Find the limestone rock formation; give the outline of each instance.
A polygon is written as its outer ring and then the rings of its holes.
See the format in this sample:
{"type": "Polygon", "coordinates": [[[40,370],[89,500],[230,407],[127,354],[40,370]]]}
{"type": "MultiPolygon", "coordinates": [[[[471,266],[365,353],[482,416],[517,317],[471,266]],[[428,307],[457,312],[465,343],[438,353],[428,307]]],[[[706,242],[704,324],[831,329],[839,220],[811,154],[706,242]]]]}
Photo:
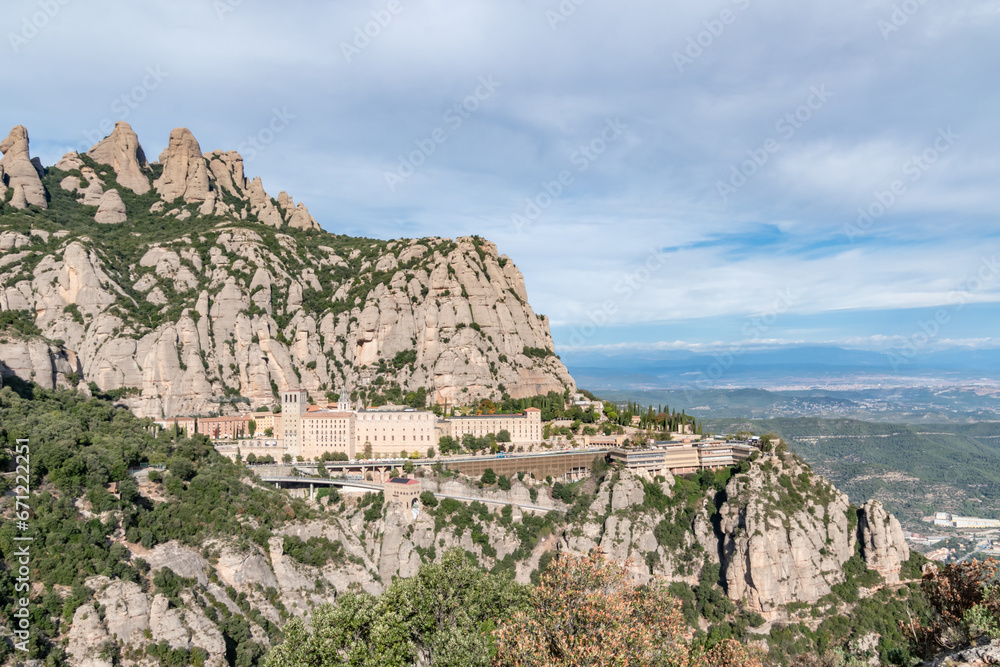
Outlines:
{"type": "Polygon", "coordinates": [[[611,497],[611,507],[612,511],[622,509],[634,505],[642,505],[645,496],[643,484],[629,471],[624,471],[614,488],[611,497]]]}
{"type": "MultiPolygon", "coordinates": [[[[351,258],[322,243],[308,247],[279,232],[268,241],[254,229],[221,226],[203,233],[203,252],[195,252],[188,237],[138,248],[139,254],[126,261],[129,270],[111,269],[100,245],[89,239],[68,239],[55,253],[49,249],[33,269],[34,278],[0,286],[0,308],[30,311],[48,339],[62,339],[81,364],[82,380],[95,382],[103,391],[134,386],[139,392],[122,400],[141,416],[203,414],[218,409],[212,399],[232,388],[256,406],[274,404],[276,389],[303,388],[318,402],[333,388],[356,391],[373,382],[381,361],[390,362],[400,354],[415,354],[413,362],[393,369],[390,377],[408,392],[424,387],[433,402],[471,402],[484,397],[499,398],[500,388],[515,397],[563,391],[574,382],[556,356],[526,356],[524,349],[553,350],[547,320],[536,315],[519,295],[525,292],[521,273],[498,255],[494,245],[472,239],[395,242],[351,258]],[[163,306],[168,293],[187,314],[152,326],[131,315],[138,307],[131,294],[163,306]],[[366,256],[387,267],[390,280],[357,289],[366,272],[366,256]]],[[[42,244],[38,237],[24,238],[0,256],[0,278],[18,275],[20,263],[42,244]]],[[[18,366],[41,375],[38,364],[27,364],[12,350],[18,366]]]]}
{"type": "Polygon", "coordinates": [[[314,218],[309,214],[308,210],[304,204],[299,203],[294,210],[288,217],[288,226],[295,229],[313,229],[318,230],[320,227],[314,218]]]}
{"type": "Polygon", "coordinates": [[[762,466],[753,466],[748,473],[734,476],[726,486],[727,500],[722,510],[721,530],[724,535],[723,560],[728,596],[734,600],[745,600],[751,609],[770,615],[777,613],[783,605],[795,601],[812,603],[832,591],[830,587],[844,580],[842,565],[854,554],[855,534],[849,530],[847,497],[822,480],[815,478],[813,492],[803,493],[796,489],[797,496],[776,481],[782,474],[795,481],[804,471],[803,466],[791,458],[769,457],[776,471],[765,470],[762,466]],[[819,485],[823,485],[823,494],[816,493],[819,485]]]}
{"type": "Polygon", "coordinates": [[[40,339],[21,339],[6,337],[0,344],[0,379],[15,377],[28,381],[32,381],[48,389],[59,387],[75,387],[68,378],[75,377],[82,377],[80,362],[74,352],[58,348],[40,339]]]}
{"type": "Polygon", "coordinates": [[[0,142],[0,150],[3,154],[0,164],[0,186],[14,188],[15,197],[10,204],[16,208],[26,208],[28,204],[47,209],[46,193],[37,168],[30,157],[28,132],[24,126],[18,125],[13,128],[5,139],[0,142]]]}
{"type": "MultiPolygon", "coordinates": [[[[111,667],[113,663],[107,651],[108,642],[120,643],[124,648],[141,651],[150,643],[165,643],[172,648],[190,650],[195,647],[203,649],[208,655],[205,664],[212,667],[223,667],[228,664],[226,660],[226,640],[216,624],[208,619],[189,593],[181,592],[184,608],[174,608],[164,595],[147,595],[138,584],[98,576],[87,580],[87,585],[98,592],[95,604],[87,603],[77,609],[68,636],[67,652],[74,667],[111,667]]],[[[221,588],[212,593],[227,600],[221,588]]]]}
{"type": "Polygon", "coordinates": [[[111,224],[115,224],[125,222],[127,218],[126,207],[117,190],[112,189],[103,194],[97,211],[95,215],[95,220],[100,223],[111,224]]]}
{"type": "Polygon", "coordinates": [[[55,168],[64,171],[70,171],[74,169],[80,169],[85,165],[76,151],[72,151],[63,155],[59,162],[54,165],[55,168]]]}
{"type": "MultiPolygon", "coordinates": [[[[193,582],[171,600],[139,584],[96,576],[85,582],[95,595],[78,609],[65,638],[71,665],[105,665],[100,656],[108,641],[119,642],[123,652],[162,642],[176,649],[204,649],[208,665],[225,665],[226,643],[219,621],[221,608],[247,619],[250,635],[263,645],[269,643],[262,619],[279,626],[291,616],[308,619],[315,608],[346,592],[382,593],[395,577],[416,576],[422,563],[437,560],[452,547],[468,551],[487,570],[514,559],[515,581],[529,584],[544,555],[555,551],[585,553],[597,547],[614,560],[628,562],[631,576],[640,584],[659,576],[693,585],[699,583],[701,562],[721,564],[729,595],[773,620],[781,620],[785,603],[813,601],[844,577],[842,566],[856,546],[851,536],[866,529],[848,524],[846,499],[794,457],[770,457],[731,479],[723,495],[710,487],[698,501],[678,496],[653,508],[647,500],[657,482],[668,496],[674,485],[628,469],[610,474],[601,483],[591,512],[578,515],[555,533],[526,545],[519,533],[527,504],[565,510],[570,507],[548,496],[551,486],[534,480],[513,478],[510,491],[478,486],[473,478],[424,476],[420,482],[425,491],[486,502],[468,506],[474,518],[471,526],[460,527],[425,509],[389,502],[378,518],[366,517],[359,497],[348,494],[334,502],[306,500],[316,511],[315,518],[283,524],[263,547],[253,541],[234,543],[219,535],[195,547],[172,542],[146,549],[138,544],[126,544],[133,556],[147,561],[151,575],[163,567],[193,582]],[[321,566],[304,564],[285,552],[285,539],[325,538],[339,553],[321,566]],[[666,526],[681,539],[671,546],[661,533],[666,526]],[[800,494],[798,507],[787,502],[792,491],[800,494]],[[709,513],[718,510],[721,520],[715,528],[709,513]],[[625,503],[612,511],[612,499],[617,496],[625,503]],[[781,484],[782,474],[795,481],[781,484]]],[[[866,503],[862,510],[869,522],[893,522],[876,503],[866,503]]],[[[979,651],[962,655],[967,661],[996,653],[979,651]]],[[[288,491],[305,499],[309,490],[288,491]]],[[[857,642],[872,642],[872,636],[862,636],[857,642]]],[[[145,495],[151,487],[140,484],[145,495]]]]}
{"type": "MultiPolygon", "coordinates": [[[[547,319],[532,312],[521,272],[492,243],[476,238],[380,241],[298,233],[319,228],[306,206],[285,193],[272,200],[258,177],[248,181],[238,152],[202,152],[189,130],[173,130],[154,189],[162,199],[151,204],[149,214],[188,220],[212,216],[198,235],[170,236],[173,218],[121,254],[119,240],[109,245],[97,234],[57,229],[61,242],[52,248],[35,235],[0,249],[0,309],[26,311],[48,340],[63,340],[65,352],[47,354],[28,346],[6,352],[7,372],[29,379],[34,374],[44,385],[65,384],[67,375],[105,390],[130,389],[124,402],[141,416],[199,414],[218,410],[218,395],[243,396],[254,406],[273,405],[280,390],[305,388],[313,401],[323,402],[328,392],[364,393],[377,386],[399,385],[404,393],[424,389],[430,402],[471,403],[483,398],[522,397],[573,388],[573,380],[555,354],[547,319]],[[70,354],[70,368],[59,359],[70,354]]],[[[58,162],[59,170],[74,172],[55,181],[101,223],[120,224],[143,212],[125,210],[122,186],[142,192],[147,168],[137,137],[123,122],[85,157],[69,152],[58,162]],[[87,167],[88,157],[107,167],[87,167]]],[[[18,127],[5,142],[4,178],[14,184],[12,205],[23,208],[46,194],[27,153],[27,132],[18,127]]],[[[226,411],[245,409],[246,403],[229,404],[226,411]]]]}
{"type": "Polygon", "coordinates": [[[137,194],[144,194],[151,188],[147,174],[149,168],[144,152],[134,131],[127,122],[118,121],[110,135],[90,149],[86,154],[96,162],[112,166],[121,185],[130,189],[137,194]]]}
{"type": "Polygon", "coordinates": [[[889,584],[898,582],[902,564],[908,560],[910,555],[899,521],[885,510],[879,500],[870,500],[863,505],[858,514],[858,530],[861,546],[862,554],[868,567],[880,573],[889,584]]]}
{"type": "Polygon", "coordinates": [[[209,178],[206,163],[196,139],[188,128],[177,128],[171,132],[167,148],[163,151],[159,159],[163,166],[163,173],[153,184],[158,194],[165,200],[169,202],[181,197],[186,202],[202,202],[207,199],[209,192],[209,178]]]}

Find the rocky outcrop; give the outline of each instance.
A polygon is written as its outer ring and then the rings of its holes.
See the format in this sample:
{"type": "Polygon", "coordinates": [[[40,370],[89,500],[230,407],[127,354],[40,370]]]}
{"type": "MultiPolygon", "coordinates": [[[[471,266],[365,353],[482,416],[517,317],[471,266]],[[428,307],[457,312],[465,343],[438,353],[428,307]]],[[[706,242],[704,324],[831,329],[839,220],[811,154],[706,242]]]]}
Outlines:
{"type": "Polygon", "coordinates": [[[720,510],[723,539],[723,562],[727,592],[731,600],[745,600],[750,609],[772,616],[778,614],[784,605],[791,602],[813,603],[830,592],[832,586],[844,580],[843,564],[854,554],[855,535],[849,528],[849,503],[847,497],[819,478],[812,478],[808,490],[800,476],[805,472],[804,466],[791,458],[769,457],[768,462],[773,467],[753,466],[748,473],[734,476],[726,486],[727,501],[720,510]]]}
{"type": "Polygon", "coordinates": [[[85,165],[76,151],[72,151],[63,155],[59,162],[54,165],[55,168],[64,171],[70,171],[76,169],[80,169],[85,165]]]}
{"type": "Polygon", "coordinates": [[[868,500],[858,512],[858,532],[860,540],[862,555],[868,567],[880,573],[888,583],[898,583],[902,564],[908,560],[910,555],[908,546],[905,541],[900,523],[897,519],[886,511],[879,500],[868,500]]]}
{"type": "Polygon", "coordinates": [[[53,389],[57,387],[66,387],[71,388],[77,386],[69,379],[76,378],[78,383],[82,376],[80,363],[75,353],[55,346],[41,339],[22,339],[0,335],[0,379],[15,377],[28,382],[34,382],[47,389],[53,389]]]}
{"type": "MultiPolygon", "coordinates": [[[[225,646],[216,611],[206,615],[207,603],[247,618],[254,641],[268,644],[261,617],[279,627],[291,617],[308,619],[315,608],[346,592],[382,593],[395,577],[414,577],[423,563],[439,559],[450,548],[464,549],[487,570],[513,562],[516,581],[528,584],[546,552],[586,553],[595,548],[627,565],[634,581],[647,584],[654,576],[698,585],[703,563],[720,563],[729,595],[775,621],[784,617],[784,604],[815,601],[844,577],[842,565],[856,549],[851,536],[864,528],[849,525],[847,500],[794,457],[770,457],[731,479],[723,494],[707,488],[702,499],[674,495],[674,483],[627,470],[613,471],[598,487],[590,509],[533,542],[522,541],[523,516],[533,511],[516,505],[541,505],[565,512],[570,506],[551,498],[549,484],[513,477],[510,491],[480,486],[466,477],[422,477],[423,490],[479,501],[461,523],[422,507],[388,503],[380,517],[365,516],[367,509],[349,492],[333,503],[313,501],[313,518],[281,525],[263,548],[253,542],[233,543],[220,536],[194,548],[172,542],[147,550],[138,545],[126,545],[150,565],[150,575],[164,567],[193,582],[172,601],[139,584],[94,577],[87,581],[95,597],[79,609],[66,638],[72,665],[99,665],[108,641],[118,642],[124,650],[161,642],[178,649],[204,648],[212,665],[224,665],[225,646]],[[326,539],[335,546],[335,554],[319,567],[294,560],[283,548],[287,537],[326,539]],[[648,502],[656,483],[671,502],[648,502]],[[793,492],[799,509],[785,503],[793,492]],[[246,614],[246,604],[260,613],[246,614]]],[[[882,509],[868,502],[863,509],[870,520],[882,520],[882,509]]],[[[593,494],[595,481],[586,481],[579,491],[593,494]]],[[[856,645],[863,647],[878,639],[859,637],[856,645]]]]}
{"type": "Polygon", "coordinates": [[[12,207],[23,209],[30,205],[47,208],[46,194],[38,169],[30,157],[28,132],[24,126],[18,125],[13,128],[5,139],[0,142],[0,150],[3,154],[0,164],[0,184],[6,188],[13,188],[14,194],[11,203],[12,207]]]}
{"type": "Polygon", "coordinates": [[[109,190],[103,194],[94,219],[99,223],[110,224],[118,224],[126,221],[127,217],[126,207],[117,190],[109,190]]]}
{"type": "MultiPolygon", "coordinates": [[[[323,243],[308,248],[283,233],[274,237],[285,253],[281,255],[253,229],[221,227],[204,233],[205,253],[194,252],[188,239],[148,247],[119,270],[112,269],[95,240],[71,240],[36,263],[32,278],[0,286],[0,308],[31,311],[46,337],[65,341],[65,349],[79,357],[83,381],[93,381],[104,391],[129,387],[139,390],[123,400],[141,417],[207,413],[219,407],[212,399],[233,389],[255,406],[275,403],[274,390],[305,388],[317,402],[330,390],[358,391],[376,380],[381,359],[389,363],[402,353],[415,355],[411,364],[385,367],[386,378],[413,392],[423,386],[433,402],[471,402],[484,397],[500,398],[501,389],[516,397],[563,390],[574,382],[556,356],[526,356],[525,348],[551,350],[553,345],[547,324],[518,295],[525,292],[522,275],[489,244],[471,239],[394,242],[365,256],[343,257],[323,243]],[[180,318],[150,327],[129,315],[136,310],[136,297],[165,306],[167,293],[182,307],[180,318]],[[386,267],[391,279],[358,292],[355,276],[364,276],[373,261],[386,267]]],[[[41,239],[25,237],[0,256],[0,278],[14,276],[41,239]]],[[[31,367],[40,378],[39,366],[17,362],[19,367],[31,367]]],[[[25,355],[12,349],[7,354],[20,361],[25,355]]]]}
{"type": "Polygon", "coordinates": [[[209,655],[204,664],[213,667],[226,666],[226,641],[221,631],[202,611],[189,592],[180,593],[185,607],[176,609],[164,595],[149,595],[137,584],[98,576],[87,580],[87,586],[97,591],[96,604],[87,603],[77,609],[68,636],[67,652],[74,667],[110,667],[116,663],[110,656],[115,653],[111,648],[115,644],[141,653],[149,643],[165,643],[172,648],[190,650],[196,647],[203,649],[209,655]]]}
{"type": "Polygon", "coordinates": [[[113,667],[113,661],[109,654],[103,650],[110,637],[100,618],[97,608],[92,604],[84,604],[77,608],[67,637],[68,643],[66,651],[71,660],[74,667],[113,667]]]}
{"type": "Polygon", "coordinates": [[[158,194],[168,203],[180,197],[186,202],[203,202],[209,197],[209,178],[206,162],[196,139],[188,128],[177,128],[171,132],[167,147],[161,154],[159,159],[163,166],[163,173],[153,184],[158,194]]]}
{"type": "MultiPolygon", "coordinates": [[[[84,383],[94,382],[103,390],[130,389],[125,402],[142,417],[217,411],[219,395],[242,395],[254,406],[273,405],[280,390],[306,388],[313,401],[323,401],[329,392],[364,392],[379,385],[398,384],[405,392],[426,390],[430,402],[471,403],[483,398],[522,397],[573,388],[573,380],[555,355],[547,320],[531,311],[522,274],[493,244],[477,238],[376,241],[300,235],[296,231],[319,229],[306,207],[284,192],[272,200],[258,177],[248,182],[239,153],[215,151],[203,155],[191,132],[182,128],[172,131],[155,190],[163,200],[152,203],[149,214],[184,219],[213,216],[198,237],[161,238],[147,246],[134,244],[134,255],[110,258],[99,234],[71,237],[52,248],[35,236],[30,244],[0,250],[0,309],[30,311],[47,339],[65,341],[65,349],[78,356],[84,383]]],[[[124,122],[84,157],[68,152],[57,164],[65,173],[58,181],[101,224],[121,224],[146,211],[126,211],[124,186],[141,192],[147,167],[134,131],[124,122]],[[90,158],[111,168],[86,166],[90,158]]],[[[27,133],[15,127],[4,163],[27,165],[29,175],[38,180],[27,154],[27,133]]],[[[9,367],[42,375],[38,365],[11,351],[9,367]]],[[[22,208],[29,205],[25,187],[17,187],[11,203],[22,208]]]]}
{"type": "Polygon", "coordinates": [[[151,189],[148,175],[149,167],[144,153],[137,136],[129,124],[123,121],[118,121],[110,135],[90,149],[86,154],[96,162],[109,165],[114,169],[118,183],[138,194],[144,194],[151,189]]]}
{"type": "Polygon", "coordinates": [[[949,667],[983,667],[1000,664],[1000,640],[988,641],[984,639],[979,644],[945,656],[939,656],[933,660],[921,663],[927,667],[938,667],[939,665],[949,667]]]}
{"type": "Polygon", "coordinates": [[[634,505],[642,505],[645,495],[644,488],[641,482],[630,471],[625,471],[613,489],[611,496],[611,507],[612,511],[622,509],[634,505]]]}
{"type": "Polygon", "coordinates": [[[299,203],[293,211],[288,215],[288,226],[295,229],[312,229],[319,230],[320,227],[314,218],[309,214],[308,210],[304,204],[299,203]]]}

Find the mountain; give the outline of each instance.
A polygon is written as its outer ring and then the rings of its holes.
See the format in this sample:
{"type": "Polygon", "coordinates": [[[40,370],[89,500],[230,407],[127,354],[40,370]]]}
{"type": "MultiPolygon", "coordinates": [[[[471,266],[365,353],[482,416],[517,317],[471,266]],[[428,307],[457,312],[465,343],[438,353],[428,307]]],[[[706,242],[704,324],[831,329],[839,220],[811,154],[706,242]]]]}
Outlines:
{"type": "MultiPolygon", "coordinates": [[[[873,644],[886,651],[908,646],[898,620],[926,621],[919,583],[921,556],[909,553],[898,522],[876,500],[857,506],[792,453],[779,452],[733,467],[686,477],[661,476],[595,463],[594,474],[571,484],[522,476],[471,479],[442,468],[418,468],[419,503],[395,501],[380,494],[324,487],[312,498],[307,489],[279,491],[217,453],[203,435],[188,438],[167,429],[156,434],[121,406],[66,390],[50,391],[15,380],[0,391],[0,440],[12,448],[17,438],[28,437],[32,468],[32,518],[24,533],[40,546],[32,551],[34,657],[80,667],[165,664],[252,665],[281,638],[281,631],[292,618],[316,618],[323,603],[363,603],[351,593],[383,594],[397,578],[417,577],[427,563],[447,564],[450,551],[503,581],[532,584],[559,553],[585,554],[596,548],[626,567],[636,583],[665,582],[692,628],[769,647],[773,664],[786,664],[794,654],[844,647],[877,631],[873,644]],[[147,461],[162,470],[139,469],[147,461]]],[[[16,562],[15,523],[7,521],[0,547],[5,562],[16,562]]],[[[0,605],[14,606],[12,586],[0,591],[0,605]]],[[[441,659],[392,664],[470,664],[441,659]]],[[[385,617],[397,631],[404,619],[391,614],[385,617]]],[[[0,659],[13,651],[0,642],[0,659]]]]}
{"type": "Polygon", "coordinates": [[[258,178],[248,179],[238,152],[203,152],[189,129],[174,129],[158,162],[149,162],[130,125],[119,121],[112,133],[84,154],[70,153],[47,169],[30,156],[27,129],[18,125],[1,144],[0,183],[7,189],[0,208],[0,309],[22,325],[0,332],[0,375],[17,375],[48,387],[72,385],[118,397],[139,416],[172,416],[273,405],[280,390],[305,388],[316,403],[343,392],[371,403],[402,400],[470,403],[480,398],[521,397],[574,388],[573,378],[555,355],[547,318],[531,311],[522,274],[493,244],[477,237],[378,240],[324,233],[306,207],[284,192],[272,199],[258,178]]]}
{"type": "Polygon", "coordinates": [[[799,388],[845,386],[918,386],[946,382],[959,383],[992,378],[1000,367],[1000,358],[995,351],[960,348],[926,351],[912,356],[876,351],[812,345],[790,345],[772,349],[735,346],[712,353],[697,353],[681,350],[649,351],[629,351],[610,354],[568,349],[561,352],[561,356],[581,386],[596,390],[608,389],[630,390],[673,389],[691,391],[737,387],[786,388],[792,386],[799,388]]]}

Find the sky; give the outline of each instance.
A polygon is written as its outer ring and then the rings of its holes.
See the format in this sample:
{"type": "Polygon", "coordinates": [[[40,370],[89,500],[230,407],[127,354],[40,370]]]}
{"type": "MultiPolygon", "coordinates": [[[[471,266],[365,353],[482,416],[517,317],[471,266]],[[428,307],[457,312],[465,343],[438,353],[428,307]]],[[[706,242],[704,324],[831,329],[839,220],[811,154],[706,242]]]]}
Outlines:
{"type": "Polygon", "coordinates": [[[678,1],[536,0],[375,0],[368,2],[197,0],[149,1],[7,0],[0,53],[3,119],[29,128],[32,153],[49,166],[68,150],[86,150],[120,119],[133,125],[150,159],[157,158],[173,127],[190,127],[203,150],[240,150],[249,177],[260,176],[271,195],[285,189],[330,232],[382,238],[478,234],[495,242],[522,270],[533,309],[550,317],[558,352],[598,354],[656,350],[704,350],[740,344],[775,346],[825,344],[884,351],[998,347],[1000,284],[1000,85],[1000,1],[854,0],[826,3],[755,0],[678,1]]]}

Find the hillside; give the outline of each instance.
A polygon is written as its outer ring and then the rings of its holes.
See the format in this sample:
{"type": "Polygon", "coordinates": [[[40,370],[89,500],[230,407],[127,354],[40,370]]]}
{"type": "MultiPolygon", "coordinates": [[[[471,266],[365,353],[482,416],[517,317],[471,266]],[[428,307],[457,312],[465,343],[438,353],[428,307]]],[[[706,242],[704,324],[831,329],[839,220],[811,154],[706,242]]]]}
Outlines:
{"type": "MultiPolygon", "coordinates": [[[[382,594],[396,577],[413,578],[429,564],[448,562],[450,550],[501,580],[530,586],[559,553],[585,554],[598,547],[616,562],[624,562],[638,583],[666,580],[687,621],[709,643],[728,637],[764,643],[776,663],[787,664],[789,656],[840,646],[876,630],[881,636],[880,651],[909,651],[894,619],[907,607],[922,619],[926,605],[911,580],[919,575],[920,559],[908,553],[897,521],[875,501],[859,508],[792,454],[780,454],[738,467],[686,478],[650,478],[599,464],[593,477],[570,485],[523,477],[472,480],[442,470],[424,475],[419,511],[384,501],[382,495],[332,491],[313,500],[257,484],[250,473],[217,455],[201,435],[189,440],[164,431],[154,438],[145,421],[110,403],[66,390],[49,391],[17,381],[0,391],[0,438],[9,450],[17,437],[31,437],[33,519],[29,530],[38,545],[32,565],[36,622],[34,656],[64,660],[67,665],[257,664],[291,618],[310,618],[315,608],[353,593],[382,594]],[[433,497],[428,491],[482,499],[472,503],[433,497]],[[149,462],[167,470],[135,473],[136,466],[149,462]],[[554,509],[534,514],[517,506],[528,503],[554,509]]],[[[0,545],[9,564],[13,551],[14,521],[0,527],[0,545]]],[[[0,604],[11,609],[10,587],[2,587],[0,604]]],[[[7,496],[4,508],[12,512],[14,498],[7,496]]]]}
{"type": "Polygon", "coordinates": [[[72,385],[118,396],[139,416],[159,417],[272,405],[279,390],[305,388],[316,402],[343,392],[372,403],[411,400],[422,388],[432,402],[470,403],[479,398],[522,397],[573,388],[574,382],[554,353],[547,319],[531,311],[522,274],[492,243],[478,238],[393,240],[354,238],[323,232],[305,207],[283,192],[272,199],[258,179],[248,180],[238,152],[203,152],[188,129],[174,130],[158,164],[149,162],[129,125],[119,122],[112,134],[85,154],[70,153],[48,169],[30,157],[27,131],[19,125],[1,145],[0,182],[7,189],[0,207],[0,311],[11,312],[0,338],[0,372],[51,387],[72,385]]]}
{"type": "Polygon", "coordinates": [[[876,423],[846,419],[802,419],[734,420],[715,419],[705,421],[705,430],[724,433],[745,429],[762,433],[772,431],[788,441],[789,445],[853,499],[879,498],[913,530],[927,528],[918,519],[938,511],[944,511],[1000,519],[1000,424],[993,422],[973,424],[906,424],[876,423]]]}

